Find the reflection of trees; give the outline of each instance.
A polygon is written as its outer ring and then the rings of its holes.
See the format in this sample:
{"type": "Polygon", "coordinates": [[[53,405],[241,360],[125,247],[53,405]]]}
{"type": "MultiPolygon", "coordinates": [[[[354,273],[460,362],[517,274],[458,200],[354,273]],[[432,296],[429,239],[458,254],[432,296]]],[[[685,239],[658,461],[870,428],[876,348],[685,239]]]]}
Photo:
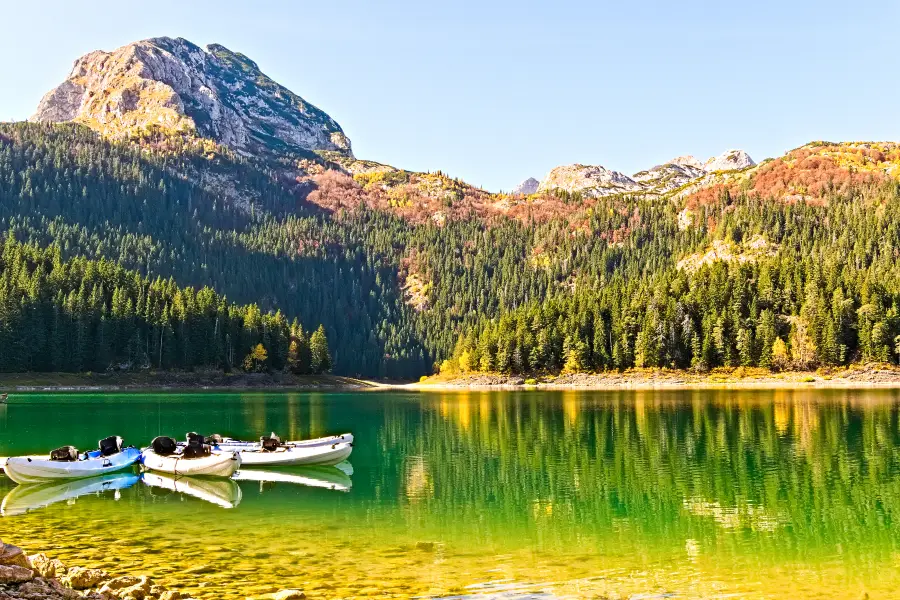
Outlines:
{"type": "Polygon", "coordinates": [[[892,515],[900,514],[898,407],[889,402],[857,402],[857,392],[837,392],[819,401],[813,393],[787,391],[737,394],[721,391],[672,394],[650,392],[591,394],[448,394],[422,403],[421,411],[388,410],[381,438],[383,473],[398,469],[395,488],[411,519],[500,540],[516,529],[547,544],[598,543],[617,536],[636,546],[651,539],[683,548],[685,538],[698,539],[702,545],[742,544],[782,551],[818,548],[825,554],[841,544],[890,548],[900,542],[892,527],[892,515]]]}

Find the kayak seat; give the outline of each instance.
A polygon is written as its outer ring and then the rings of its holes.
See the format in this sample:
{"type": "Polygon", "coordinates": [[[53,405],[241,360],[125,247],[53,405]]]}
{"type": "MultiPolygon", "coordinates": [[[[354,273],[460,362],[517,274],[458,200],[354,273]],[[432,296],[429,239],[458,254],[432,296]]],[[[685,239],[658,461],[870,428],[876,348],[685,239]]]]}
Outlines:
{"type": "Polygon", "coordinates": [[[73,446],[64,446],[50,452],[50,461],[69,462],[74,462],[78,460],[78,450],[73,446]]]}
{"type": "Polygon", "coordinates": [[[152,440],[151,445],[152,450],[157,454],[161,456],[170,456],[176,453],[177,449],[177,443],[173,438],[165,436],[158,436],[152,440]]]}
{"type": "Polygon", "coordinates": [[[121,437],[117,436],[110,436],[99,441],[98,444],[102,457],[111,456],[122,451],[122,447],[123,441],[121,437]]]}
{"type": "Polygon", "coordinates": [[[203,436],[193,432],[187,434],[187,445],[184,449],[182,455],[186,458],[199,458],[211,455],[211,449],[210,445],[206,443],[206,438],[203,436]]]}
{"type": "Polygon", "coordinates": [[[281,441],[279,437],[273,434],[269,436],[264,436],[260,438],[261,449],[267,452],[271,452],[277,450],[281,445],[281,441]]]}

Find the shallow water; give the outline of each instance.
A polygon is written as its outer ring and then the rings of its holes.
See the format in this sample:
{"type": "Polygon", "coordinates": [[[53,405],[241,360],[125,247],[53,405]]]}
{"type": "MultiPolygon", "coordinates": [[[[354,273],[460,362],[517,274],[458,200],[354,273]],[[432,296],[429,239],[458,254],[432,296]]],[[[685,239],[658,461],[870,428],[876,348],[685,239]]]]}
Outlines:
{"type": "Polygon", "coordinates": [[[102,567],[115,574],[144,573],[201,598],[243,598],[287,587],[302,587],[310,598],[470,594],[489,591],[599,597],[674,594],[679,598],[893,598],[900,588],[900,477],[900,392],[883,390],[787,391],[739,391],[260,394],[18,395],[0,409],[0,456],[39,452],[70,443],[86,449],[107,435],[119,434],[139,446],[160,433],[180,437],[188,430],[252,438],[270,430],[292,439],[351,431],[357,436],[349,468],[279,469],[298,483],[141,481],[138,477],[116,478],[71,501],[78,489],[19,488],[0,476],[0,494],[7,496],[0,537],[78,565],[102,567]]]}

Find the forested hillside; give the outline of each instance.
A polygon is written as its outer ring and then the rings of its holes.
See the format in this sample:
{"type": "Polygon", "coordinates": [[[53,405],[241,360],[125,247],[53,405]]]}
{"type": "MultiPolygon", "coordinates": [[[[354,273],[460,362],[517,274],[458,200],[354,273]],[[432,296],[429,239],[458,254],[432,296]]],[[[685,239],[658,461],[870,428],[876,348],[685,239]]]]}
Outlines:
{"type": "Polygon", "coordinates": [[[179,286],[210,287],[234,301],[281,313],[286,322],[296,318],[308,331],[322,323],[332,348],[335,373],[396,378],[416,378],[447,359],[447,370],[547,371],[658,366],[705,368],[740,364],[803,367],[871,359],[897,360],[896,251],[900,222],[895,145],[812,145],[747,170],[711,174],[664,197],[621,194],[588,198],[560,191],[513,197],[474,191],[440,174],[418,174],[390,184],[372,174],[354,176],[324,160],[298,171],[292,164],[242,158],[211,141],[150,132],[130,142],[111,142],[80,125],[0,124],[0,228],[22,242],[59,247],[62,261],[74,257],[105,258],[152,279],[170,279],[179,286]],[[432,200],[416,194],[432,184],[454,192],[440,200],[440,218],[422,218],[432,200]]]}
{"type": "Polygon", "coordinates": [[[296,321],[290,324],[281,312],[264,313],[254,304],[239,307],[209,289],[180,288],[172,279],[148,279],[102,258],[96,261],[78,257],[63,262],[58,246],[43,249],[19,243],[11,235],[6,237],[0,257],[0,366],[0,372],[35,371],[71,371],[76,372],[147,368],[170,369],[218,368],[228,370],[238,367],[248,371],[287,370],[301,374],[320,373],[331,369],[327,341],[321,328],[309,336],[296,321]]]}
{"type": "MultiPolygon", "coordinates": [[[[900,357],[900,190],[896,181],[878,180],[835,186],[833,180],[820,188],[814,198],[790,202],[744,190],[735,196],[725,189],[694,206],[698,234],[712,241],[710,250],[659,263],[659,267],[641,274],[615,271],[602,281],[531,303],[468,330],[442,368],[446,372],[497,371],[506,373],[577,372],[636,367],[659,367],[708,369],[721,366],[760,366],[779,369],[805,369],[863,361],[897,362],[900,357]]],[[[661,256],[681,256],[677,242],[663,243],[661,256]]],[[[646,246],[645,253],[658,253],[646,246]]]]}

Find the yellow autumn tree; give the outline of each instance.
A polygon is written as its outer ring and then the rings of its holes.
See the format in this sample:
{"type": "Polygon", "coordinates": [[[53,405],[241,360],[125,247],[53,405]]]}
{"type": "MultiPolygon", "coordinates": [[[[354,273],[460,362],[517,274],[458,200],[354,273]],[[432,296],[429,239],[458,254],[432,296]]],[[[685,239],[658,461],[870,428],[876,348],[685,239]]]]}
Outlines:
{"type": "Polygon", "coordinates": [[[265,364],[268,358],[267,349],[260,343],[251,349],[250,353],[246,356],[243,362],[244,370],[250,372],[262,372],[265,368],[265,364]]]}
{"type": "Polygon", "coordinates": [[[788,353],[786,344],[779,336],[774,342],[772,346],[771,355],[772,367],[777,370],[781,370],[787,367],[788,361],[788,353]]]}
{"type": "Polygon", "coordinates": [[[473,366],[473,360],[471,354],[468,350],[464,350],[460,355],[458,360],[460,372],[466,373],[472,370],[473,366]]]}

